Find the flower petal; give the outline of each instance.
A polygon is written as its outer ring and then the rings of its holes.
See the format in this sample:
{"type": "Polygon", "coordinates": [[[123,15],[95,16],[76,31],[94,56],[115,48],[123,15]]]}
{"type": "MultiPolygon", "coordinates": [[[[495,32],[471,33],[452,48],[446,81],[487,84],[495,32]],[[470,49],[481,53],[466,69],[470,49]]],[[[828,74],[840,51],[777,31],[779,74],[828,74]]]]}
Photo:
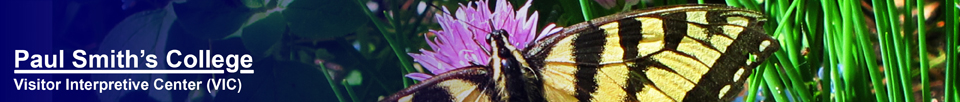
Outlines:
{"type": "MultiPolygon", "coordinates": [[[[488,65],[490,56],[487,53],[491,48],[486,39],[489,33],[496,29],[502,29],[507,31],[509,43],[520,49],[524,48],[531,43],[541,38],[561,31],[562,27],[557,27],[553,24],[549,25],[541,31],[537,30],[538,12],[534,11],[529,16],[528,14],[532,1],[527,1],[518,10],[514,10],[510,2],[503,0],[497,0],[495,7],[491,9],[488,0],[477,1],[460,4],[456,11],[452,12],[448,9],[444,7],[442,11],[447,14],[437,14],[436,19],[443,30],[429,30],[435,35],[430,42],[430,36],[425,36],[427,43],[434,51],[429,51],[421,49],[420,54],[410,53],[408,54],[417,62],[433,74],[441,74],[454,69],[475,65],[488,65]]],[[[410,73],[407,77],[416,76],[419,80],[429,78],[429,74],[421,73],[410,73]]]]}
{"type": "Polygon", "coordinates": [[[552,23],[548,25],[547,25],[544,29],[534,41],[540,41],[541,39],[554,34],[559,33],[561,32],[563,28],[562,27],[558,27],[554,24],[552,23]]]}
{"type": "Polygon", "coordinates": [[[410,73],[405,75],[406,77],[420,81],[424,81],[425,80],[434,77],[428,74],[420,73],[410,73]]]}

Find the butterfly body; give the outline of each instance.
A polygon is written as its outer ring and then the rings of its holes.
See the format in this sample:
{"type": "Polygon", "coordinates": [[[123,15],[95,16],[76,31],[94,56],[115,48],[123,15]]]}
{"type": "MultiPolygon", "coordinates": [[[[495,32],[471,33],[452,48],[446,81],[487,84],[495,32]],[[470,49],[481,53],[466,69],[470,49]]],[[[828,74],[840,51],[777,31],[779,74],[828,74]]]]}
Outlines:
{"type": "Polygon", "coordinates": [[[491,48],[489,65],[464,68],[439,75],[394,95],[383,101],[431,101],[421,99],[430,95],[432,99],[447,101],[517,101],[522,102],[559,101],[598,101],[602,102],[617,101],[725,101],[733,99],[740,90],[750,71],[779,48],[777,41],[764,34],[762,24],[766,20],[761,13],[719,5],[679,5],[617,14],[599,18],[565,28],[561,33],[548,36],[528,45],[525,49],[519,49],[509,44],[506,37],[510,35],[501,30],[493,31],[487,39],[491,48]]]}

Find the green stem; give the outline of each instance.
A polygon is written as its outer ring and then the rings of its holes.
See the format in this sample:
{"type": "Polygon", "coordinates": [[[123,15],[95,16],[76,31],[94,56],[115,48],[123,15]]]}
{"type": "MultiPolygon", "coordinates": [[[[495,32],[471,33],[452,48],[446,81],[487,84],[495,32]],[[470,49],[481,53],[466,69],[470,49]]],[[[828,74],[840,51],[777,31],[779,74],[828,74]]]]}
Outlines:
{"type": "MultiPolygon", "coordinates": [[[[763,78],[766,82],[768,88],[766,89],[771,90],[774,99],[779,102],[789,102],[789,99],[784,95],[787,93],[784,93],[785,89],[780,83],[782,81],[777,74],[776,70],[766,70],[763,76],[766,78],[763,78]]],[[[766,68],[773,68],[772,66],[766,65],[766,68]]],[[[766,64],[768,63],[763,63],[766,64]]]]}
{"type": "Polygon", "coordinates": [[[802,80],[803,80],[795,69],[798,68],[799,62],[799,53],[797,52],[800,44],[796,43],[799,38],[797,38],[799,34],[795,33],[797,29],[794,28],[795,23],[787,21],[796,20],[793,12],[797,10],[801,0],[796,0],[791,3],[789,7],[786,7],[786,11],[781,13],[783,18],[778,19],[779,23],[776,29],[774,34],[779,34],[778,36],[782,47],[783,45],[784,50],[775,53],[778,58],[783,66],[786,68],[782,71],[788,79],[793,80],[792,82],[787,83],[792,86],[790,88],[794,94],[791,95],[800,97],[793,97],[798,98],[802,100],[808,100],[812,99],[806,87],[804,87],[802,80]]]}
{"type": "MultiPolygon", "coordinates": [[[[786,52],[791,56],[787,56],[789,60],[786,67],[792,68],[796,68],[798,67],[793,65],[799,65],[798,61],[798,57],[792,55],[799,55],[799,54],[795,49],[797,48],[795,42],[797,42],[793,36],[793,35],[786,34],[782,34],[780,38],[781,46],[785,46],[785,52],[786,52]]],[[[791,30],[794,28],[793,27],[792,23],[786,23],[790,20],[794,18],[793,13],[789,13],[792,12],[796,9],[799,0],[794,0],[794,1],[783,14],[785,14],[784,18],[778,19],[779,25],[778,25],[774,34],[780,34],[784,32],[786,32],[786,30],[791,30]]],[[[782,64],[785,62],[781,62],[782,64]]]]}
{"type": "MultiPolygon", "coordinates": [[[[836,97],[836,101],[844,102],[848,100],[847,96],[846,91],[840,91],[844,90],[843,81],[848,79],[841,78],[839,73],[840,69],[839,68],[841,64],[841,59],[842,55],[841,54],[842,50],[839,43],[839,37],[842,29],[834,28],[827,33],[826,40],[826,49],[828,57],[830,64],[825,64],[825,69],[830,71],[823,73],[829,73],[829,75],[824,75],[831,80],[831,85],[827,87],[833,87],[831,91],[836,97]]],[[[833,27],[840,27],[840,24],[834,24],[833,27]]],[[[836,5],[836,1],[828,4],[831,5],[836,5]]],[[[839,18],[836,14],[833,18],[839,18]]],[[[835,23],[838,21],[831,21],[835,23]]],[[[832,9],[837,9],[836,7],[832,9]]]]}
{"type": "MultiPolygon", "coordinates": [[[[359,101],[359,99],[355,97],[355,95],[352,90],[352,86],[347,84],[348,83],[342,82],[340,83],[345,87],[347,94],[351,97],[349,98],[355,102],[359,101]]],[[[341,102],[343,102],[342,100],[341,102]]]]}
{"type": "MultiPolygon", "coordinates": [[[[761,81],[762,76],[761,78],[762,74],[766,68],[767,65],[770,65],[768,64],[761,64],[756,70],[753,75],[750,75],[750,83],[747,96],[746,102],[755,102],[754,100],[756,99],[757,93],[760,88],[761,88],[764,81],[761,81]]],[[[772,62],[766,61],[768,62],[763,62],[766,63],[774,63],[772,62]]]]}
{"type": "MultiPolygon", "coordinates": [[[[956,78],[959,76],[956,76],[957,72],[958,64],[960,64],[956,56],[958,56],[960,48],[957,44],[957,40],[946,40],[945,51],[947,56],[945,63],[945,73],[946,75],[945,80],[944,91],[945,95],[943,96],[946,102],[959,101],[956,99],[960,98],[960,95],[957,94],[957,90],[953,87],[956,87],[957,83],[956,78]],[[952,48],[956,46],[958,48],[952,48]]],[[[958,10],[959,8],[953,7],[944,7],[947,9],[946,26],[946,39],[958,39],[957,33],[960,33],[960,29],[958,29],[958,20],[958,10]]],[[[947,1],[946,5],[956,5],[958,2],[958,0],[945,0],[947,1]]]]}
{"type": "Polygon", "coordinates": [[[874,6],[874,10],[878,14],[876,14],[875,18],[877,22],[876,25],[878,34],[878,41],[880,45],[880,52],[884,60],[882,60],[885,67],[884,73],[885,73],[887,81],[886,85],[889,92],[886,96],[890,96],[891,101],[903,101],[904,97],[902,97],[903,91],[898,89],[899,83],[899,78],[897,78],[894,69],[899,66],[898,62],[893,59],[899,59],[895,57],[896,53],[894,52],[892,44],[890,35],[895,35],[893,29],[895,29],[892,23],[895,20],[891,20],[893,16],[887,13],[891,13],[888,8],[893,8],[891,7],[887,7],[888,3],[882,0],[876,0],[872,1],[874,6]]]}
{"type": "MultiPolygon", "coordinates": [[[[946,78],[945,76],[944,94],[944,101],[949,102],[959,101],[956,99],[960,98],[957,93],[955,88],[957,83],[957,71],[958,65],[957,57],[959,52],[956,50],[960,50],[960,46],[957,45],[957,40],[946,40],[945,51],[947,56],[945,63],[945,70],[946,78]],[[957,47],[959,48],[952,48],[957,47]]],[[[960,19],[957,19],[958,15],[958,8],[946,6],[947,11],[946,23],[946,39],[958,39],[957,35],[960,31],[957,26],[960,19]]],[[[947,1],[946,5],[956,5],[958,2],[958,0],[945,0],[947,1]]]]}
{"type": "MultiPolygon", "coordinates": [[[[960,50],[960,46],[957,45],[957,40],[946,40],[945,50],[946,48],[946,56],[951,56],[946,58],[945,64],[945,73],[946,75],[945,80],[944,91],[945,95],[943,96],[945,100],[943,101],[949,102],[958,101],[957,98],[959,98],[955,89],[952,89],[952,87],[955,87],[957,82],[956,79],[958,77],[956,72],[958,67],[957,55],[959,52],[956,50],[960,50]],[[951,48],[953,47],[959,47],[957,48],[951,48]]],[[[958,30],[958,18],[957,20],[958,14],[958,8],[953,7],[944,7],[947,9],[946,26],[947,33],[946,34],[946,39],[958,39],[957,34],[960,33],[960,30],[958,30]]],[[[945,0],[947,1],[946,5],[957,4],[959,0],[945,0]]]]}
{"type": "MultiPolygon", "coordinates": [[[[844,78],[840,72],[842,66],[846,67],[846,65],[843,65],[843,49],[841,46],[840,38],[837,36],[841,36],[843,34],[840,34],[842,29],[836,29],[833,35],[830,35],[830,45],[832,45],[830,50],[832,54],[831,59],[832,64],[828,65],[831,67],[829,69],[831,74],[828,77],[832,79],[831,81],[834,93],[837,97],[837,101],[842,102],[849,101],[849,96],[847,91],[843,91],[846,89],[844,82],[851,79],[844,78]]],[[[840,26],[842,25],[837,25],[840,26]]]]}
{"type": "Polygon", "coordinates": [[[824,91],[824,95],[831,96],[835,96],[834,101],[846,101],[846,96],[844,91],[838,91],[843,89],[841,85],[842,84],[841,79],[837,77],[838,73],[837,74],[838,68],[840,55],[837,55],[842,51],[839,47],[840,45],[837,39],[837,36],[840,35],[841,28],[841,24],[837,21],[843,19],[838,15],[840,10],[837,6],[837,1],[833,0],[820,0],[823,2],[824,16],[824,28],[824,54],[826,55],[825,62],[823,65],[823,74],[821,77],[825,80],[830,80],[825,82],[829,83],[829,85],[822,86],[824,91]],[[831,86],[835,89],[830,89],[831,86]]]}
{"type": "Polygon", "coordinates": [[[885,59],[889,60],[887,66],[884,71],[887,72],[887,83],[888,89],[894,93],[889,95],[897,99],[892,101],[905,101],[907,97],[903,97],[904,91],[904,90],[899,89],[902,88],[901,83],[900,85],[901,80],[898,75],[899,70],[897,70],[897,67],[899,67],[898,61],[894,60],[898,58],[896,54],[897,54],[894,47],[893,46],[892,37],[889,36],[893,34],[883,34],[884,38],[880,40],[887,42],[881,46],[886,46],[886,49],[882,49],[887,52],[888,55],[885,55],[885,59]]]}
{"type": "MultiPolygon", "coordinates": [[[[913,102],[912,94],[911,85],[912,82],[910,78],[909,53],[906,49],[908,49],[903,41],[903,32],[901,32],[902,27],[898,21],[899,20],[893,17],[898,17],[900,15],[896,7],[886,7],[887,11],[887,15],[889,23],[890,29],[888,29],[893,31],[888,34],[891,35],[890,41],[892,39],[893,48],[894,56],[895,58],[890,60],[895,60],[899,66],[891,68],[891,70],[896,70],[900,73],[896,73],[895,76],[899,82],[895,82],[898,84],[901,84],[901,86],[897,88],[903,91],[903,94],[900,94],[906,102],[913,102]]],[[[885,1],[887,5],[894,4],[893,1],[885,1]]]]}
{"type": "MultiPolygon", "coordinates": [[[[791,65],[785,65],[789,63],[787,63],[783,62],[788,60],[782,58],[778,58],[783,66],[785,66],[782,71],[789,80],[786,81],[796,81],[787,83],[793,86],[789,88],[793,90],[792,91],[794,96],[799,96],[801,97],[796,97],[794,98],[799,98],[802,100],[810,100],[812,99],[808,91],[806,86],[802,85],[802,80],[804,79],[800,78],[799,72],[798,74],[795,69],[796,68],[798,67],[791,65]],[[785,67],[787,66],[793,66],[791,67],[785,67]]],[[[778,56],[787,56],[785,53],[781,52],[776,52],[775,55],[778,56]]]]}
{"type": "MultiPolygon", "coordinates": [[[[368,8],[362,1],[364,0],[356,0],[357,5],[360,5],[361,9],[363,9],[364,13],[368,16],[378,29],[384,36],[387,41],[401,63],[401,68],[402,66],[405,72],[402,73],[412,72],[413,67],[412,66],[411,61],[410,63],[407,59],[407,55],[405,54],[403,49],[398,46],[399,42],[395,41],[393,41],[397,38],[393,36],[394,34],[389,33],[387,28],[384,27],[387,26],[383,24],[377,20],[378,18],[370,11],[366,9],[368,8]]],[[[408,79],[404,78],[402,82],[404,83],[404,87],[411,85],[411,83],[407,81],[411,79],[408,79]]]]}
{"type": "MultiPolygon", "coordinates": [[[[845,100],[851,101],[855,100],[857,92],[852,90],[864,90],[860,87],[854,87],[854,84],[860,84],[860,70],[861,68],[859,64],[856,60],[859,51],[855,45],[856,44],[855,29],[842,29],[841,36],[837,36],[842,44],[840,44],[840,49],[841,57],[840,57],[842,64],[837,64],[843,66],[842,72],[841,76],[844,82],[844,88],[847,96],[850,96],[845,100]]],[[[845,0],[840,2],[838,6],[840,7],[841,11],[842,18],[844,19],[842,24],[843,28],[857,28],[856,24],[859,16],[855,11],[860,9],[859,3],[852,0],[845,0]]]]}
{"type": "MultiPolygon", "coordinates": [[[[777,1],[773,2],[777,8],[776,12],[780,12],[779,15],[783,15],[784,13],[788,13],[787,10],[789,8],[785,8],[783,7],[787,7],[789,6],[788,2],[784,2],[787,0],[775,0],[777,1]]],[[[787,16],[782,16],[785,17],[787,16]]]]}
{"type": "Polygon", "coordinates": [[[589,21],[593,18],[593,14],[591,8],[590,1],[588,0],[579,0],[580,7],[584,18],[584,21],[589,21]]]}
{"type": "Polygon", "coordinates": [[[645,9],[647,5],[646,6],[646,2],[642,1],[638,1],[640,6],[640,9],[645,9]]]}
{"type": "MultiPolygon", "coordinates": [[[[862,50],[863,49],[872,49],[873,45],[870,39],[869,41],[869,36],[866,32],[867,29],[864,23],[865,21],[861,19],[855,21],[855,25],[857,28],[856,33],[857,31],[857,38],[861,53],[864,59],[863,62],[865,62],[867,67],[866,68],[869,73],[873,88],[876,93],[875,95],[878,102],[889,102],[888,100],[887,93],[886,89],[882,87],[883,85],[883,76],[876,64],[876,59],[873,50],[862,50]]],[[[864,15],[860,10],[853,10],[854,13],[857,13],[854,15],[864,15]]]]}
{"type": "Polygon", "coordinates": [[[922,86],[922,90],[921,92],[922,96],[921,100],[924,102],[929,102],[931,98],[930,94],[930,90],[929,73],[929,62],[927,57],[926,42],[926,32],[925,27],[924,8],[923,3],[924,5],[924,0],[916,0],[918,16],[917,22],[918,40],[918,57],[920,60],[919,64],[920,66],[920,70],[922,86]]]}
{"type": "Polygon", "coordinates": [[[729,6],[738,7],[742,7],[750,9],[751,8],[746,7],[745,4],[743,4],[739,2],[741,0],[725,0],[727,5],[729,6]]]}
{"type": "Polygon", "coordinates": [[[342,94],[339,89],[339,88],[335,87],[337,86],[333,80],[330,76],[330,73],[328,73],[327,69],[324,64],[324,62],[318,62],[320,63],[316,63],[321,67],[320,71],[321,70],[324,76],[327,80],[327,81],[330,86],[332,91],[333,91],[340,102],[347,102],[342,95],[342,94]]]}
{"type": "MultiPolygon", "coordinates": [[[[824,29],[828,28],[824,25],[824,21],[823,8],[819,7],[823,3],[815,1],[804,2],[805,8],[804,19],[805,29],[805,35],[807,42],[808,47],[808,52],[806,60],[807,65],[804,71],[812,72],[816,72],[823,64],[824,52],[823,54],[824,44],[824,29]]],[[[830,95],[825,95],[821,89],[821,97],[812,97],[817,99],[814,99],[806,101],[811,102],[818,99],[826,101],[830,99],[830,95]]],[[[830,81],[826,78],[820,76],[819,85],[822,86],[828,86],[830,81]]]]}

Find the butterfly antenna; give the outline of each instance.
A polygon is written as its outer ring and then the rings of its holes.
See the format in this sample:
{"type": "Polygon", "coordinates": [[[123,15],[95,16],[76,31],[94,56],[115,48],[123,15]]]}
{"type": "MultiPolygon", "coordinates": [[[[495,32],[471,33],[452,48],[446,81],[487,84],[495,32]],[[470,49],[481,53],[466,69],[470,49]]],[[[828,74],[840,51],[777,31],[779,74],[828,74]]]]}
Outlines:
{"type": "Polygon", "coordinates": [[[488,20],[489,29],[494,30],[495,29],[494,24],[492,21],[493,20],[488,20]]]}
{"type": "Polygon", "coordinates": [[[474,34],[470,37],[474,40],[473,42],[481,48],[484,53],[488,55],[492,55],[492,52],[488,50],[488,49],[483,46],[481,46],[480,41],[479,43],[476,39],[476,35],[474,34]]]}
{"type": "MultiPolygon", "coordinates": [[[[426,3],[426,5],[430,7],[438,10],[439,11],[443,12],[443,13],[448,15],[452,15],[452,13],[450,13],[443,9],[442,7],[434,5],[435,4],[430,3],[426,3]]],[[[452,16],[450,17],[454,17],[456,16],[452,16]]]]}
{"type": "MultiPolygon", "coordinates": [[[[494,30],[496,29],[493,22],[491,21],[493,20],[487,20],[489,28],[487,29],[494,30]]],[[[491,51],[488,50],[497,50],[495,49],[488,49],[483,46],[479,46],[482,47],[480,48],[485,50],[483,51],[489,55],[493,55],[491,51]]],[[[494,31],[486,31],[484,32],[488,34],[488,36],[494,31]]],[[[469,24],[467,24],[476,28],[480,28],[469,24]]],[[[492,42],[488,42],[486,43],[490,43],[492,42]]],[[[494,45],[489,45],[492,46],[494,45]]],[[[491,16],[493,16],[492,14],[491,16]]],[[[474,39],[476,39],[475,37],[474,39]]],[[[476,44],[476,41],[475,42],[476,44]]]]}
{"type": "MultiPolygon", "coordinates": [[[[491,31],[484,30],[479,28],[481,27],[478,27],[474,25],[467,23],[463,23],[471,27],[476,29],[480,29],[480,30],[474,30],[476,31],[480,31],[484,33],[489,34],[493,32],[491,31]]],[[[489,50],[494,50],[492,49],[488,49],[484,47],[486,46],[478,46],[481,47],[482,51],[488,55],[492,55],[492,52],[490,51],[489,50]]],[[[475,44],[480,45],[482,44],[476,40],[476,36],[474,33],[471,37],[474,41],[475,44]]],[[[489,23],[490,29],[493,29],[493,27],[492,23],[489,23]]],[[[491,22],[489,19],[488,22],[491,22]]],[[[488,42],[486,43],[491,43],[489,42],[488,42]]],[[[491,44],[490,46],[492,46],[491,44]]]]}

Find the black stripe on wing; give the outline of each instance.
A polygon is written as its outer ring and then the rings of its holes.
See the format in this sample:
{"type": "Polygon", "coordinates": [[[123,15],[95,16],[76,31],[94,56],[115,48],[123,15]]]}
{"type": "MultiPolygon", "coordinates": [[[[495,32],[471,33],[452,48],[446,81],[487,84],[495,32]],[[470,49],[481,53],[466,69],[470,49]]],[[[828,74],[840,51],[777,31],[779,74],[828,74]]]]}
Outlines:
{"type": "MultiPolygon", "coordinates": [[[[747,68],[745,76],[749,75],[749,71],[778,49],[778,43],[764,32],[762,25],[765,20],[762,13],[719,5],[680,5],[635,12],[617,14],[592,20],[586,23],[577,24],[566,28],[562,33],[549,36],[540,40],[536,43],[530,43],[524,53],[533,68],[541,68],[547,63],[543,61],[560,40],[569,37],[578,37],[574,42],[575,54],[575,62],[577,66],[577,99],[589,99],[590,96],[581,96],[580,93],[592,93],[590,87],[581,85],[597,84],[586,81],[592,79],[598,69],[583,69],[587,68],[596,68],[591,66],[600,66],[614,63],[603,63],[591,61],[583,57],[593,57],[585,55],[600,55],[603,44],[597,45],[599,49],[585,50],[575,49],[581,47],[576,40],[590,40],[588,39],[579,39],[580,36],[604,36],[604,33],[585,33],[598,29],[594,26],[617,22],[621,23],[620,27],[621,47],[625,50],[623,60],[616,63],[628,63],[631,75],[624,90],[633,93],[639,92],[644,83],[649,82],[642,71],[648,66],[657,66],[674,73],[679,69],[669,68],[660,63],[650,59],[641,60],[650,56],[636,56],[636,42],[643,38],[638,29],[644,29],[639,27],[643,22],[631,22],[637,17],[646,17],[659,18],[663,20],[664,40],[664,48],[657,52],[668,51],[676,52],[682,56],[693,58],[694,53],[686,53],[676,50],[684,37],[691,37],[686,33],[690,24],[704,29],[708,37],[713,37],[717,35],[730,38],[720,27],[725,26],[742,27],[743,29],[736,38],[732,38],[733,42],[725,50],[713,65],[708,65],[711,69],[699,80],[697,86],[684,96],[684,101],[695,101],[731,99],[734,95],[727,95],[718,98],[718,92],[723,85],[734,85],[733,90],[740,90],[743,80],[735,81],[731,74],[741,67],[747,68]],[[706,24],[688,21],[685,13],[691,11],[706,11],[706,24]],[[747,26],[736,25],[727,23],[726,17],[743,17],[749,20],[747,26]],[[746,59],[753,53],[759,61],[751,64],[745,64],[746,59]],[[769,47],[761,51],[758,47],[761,41],[769,41],[769,47]],[[592,73],[588,80],[587,73],[592,73]]],[[[704,39],[694,39],[711,50],[719,50],[711,42],[704,39]]],[[[625,102],[640,97],[629,93],[625,102]]],[[[588,37],[594,40],[604,40],[604,37],[588,37]]],[[[696,60],[701,64],[706,64],[702,61],[696,60]]],[[[656,55],[656,53],[648,55],[656,55]]]]}
{"type": "Polygon", "coordinates": [[[474,92],[479,92],[483,94],[476,94],[479,95],[484,95],[488,97],[480,100],[485,100],[493,102],[499,101],[501,96],[497,96],[494,84],[489,80],[490,74],[484,66],[473,66],[469,67],[461,68],[454,70],[452,70],[423,81],[419,84],[413,85],[390,96],[380,102],[396,102],[401,101],[424,102],[444,102],[453,101],[459,93],[449,93],[448,91],[450,87],[444,87],[438,84],[448,81],[455,80],[460,80],[471,83],[477,86],[474,92]]]}
{"type": "MultiPolygon", "coordinates": [[[[573,40],[574,56],[575,62],[580,63],[599,63],[601,57],[599,53],[602,53],[604,45],[606,41],[604,32],[598,28],[594,27],[595,29],[584,32],[578,36],[573,40]]],[[[576,68],[578,68],[574,76],[576,78],[575,83],[576,81],[577,92],[575,97],[582,102],[587,102],[594,96],[590,95],[597,90],[598,85],[596,81],[595,76],[598,70],[602,66],[595,65],[578,64],[576,68]]]]}

